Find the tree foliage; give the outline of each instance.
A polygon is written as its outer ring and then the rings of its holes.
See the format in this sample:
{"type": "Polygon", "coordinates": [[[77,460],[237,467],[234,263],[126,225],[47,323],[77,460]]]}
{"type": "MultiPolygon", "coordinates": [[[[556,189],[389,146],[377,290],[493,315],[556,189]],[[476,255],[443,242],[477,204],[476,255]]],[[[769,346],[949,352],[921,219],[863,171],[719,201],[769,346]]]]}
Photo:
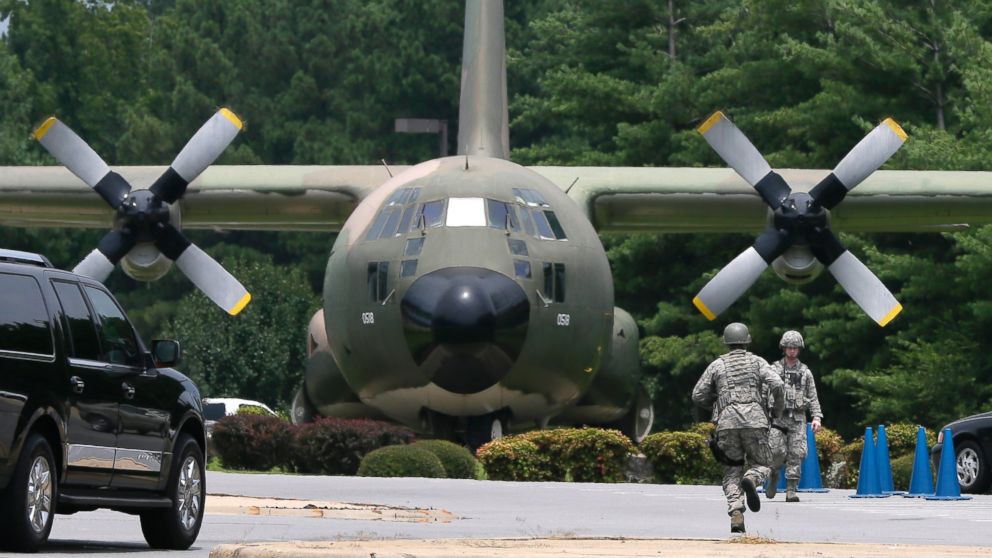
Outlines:
{"type": "MultiPolygon", "coordinates": [[[[992,163],[992,1],[896,2],[892,0],[731,0],[594,2],[587,0],[506,1],[512,159],[523,164],[662,166],[725,166],[694,129],[714,110],[726,111],[775,167],[832,168],[877,122],[890,115],[902,124],[911,138],[886,166],[893,169],[989,170],[992,163]]],[[[120,1],[0,0],[0,20],[10,19],[0,43],[0,165],[55,164],[30,138],[31,128],[52,113],[68,123],[111,164],[167,164],[218,105],[230,106],[247,120],[246,130],[220,158],[222,163],[325,164],[412,163],[435,156],[436,138],[391,133],[395,117],[443,118],[456,131],[463,6],[449,0],[346,0],[330,3],[312,0],[124,0],[120,1]]],[[[705,281],[753,241],[748,235],[624,235],[603,238],[614,270],[617,304],[630,310],[642,327],[641,360],[662,428],[680,428],[693,420],[687,393],[707,362],[720,353],[719,331],[727,321],[742,320],[751,327],[754,352],[775,359],[781,332],[799,328],[809,344],[802,356],[817,376],[827,423],[850,437],[868,421],[939,423],[990,405],[992,300],[983,285],[992,270],[992,228],[944,234],[841,235],[842,241],[882,279],[906,308],[885,330],[868,320],[828,275],[797,288],[767,273],[713,325],[688,303],[705,281]]],[[[191,238],[215,257],[231,256],[235,272],[257,297],[244,315],[232,320],[211,305],[175,270],[153,285],[139,285],[117,272],[108,281],[146,336],[178,335],[186,348],[188,370],[209,394],[236,394],[284,405],[302,372],[304,326],[315,309],[330,237],[314,234],[193,231],[191,238]]],[[[3,246],[45,252],[58,266],[71,267],[93,248],[103,231],[1,229],[3,246]]]]}

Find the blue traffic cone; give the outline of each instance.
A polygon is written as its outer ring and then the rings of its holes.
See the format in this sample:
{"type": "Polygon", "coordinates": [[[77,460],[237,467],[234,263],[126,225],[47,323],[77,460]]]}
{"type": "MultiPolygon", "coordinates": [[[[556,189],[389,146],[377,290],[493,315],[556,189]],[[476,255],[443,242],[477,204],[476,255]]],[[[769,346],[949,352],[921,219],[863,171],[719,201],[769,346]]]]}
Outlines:
{"type": "Polygon", "coordinates": [[[951,430],[945,427],[943,434],[943,445],[938,470],[937,485],[935,494],[925,498],[929,500],[960,500],[971,499],[971,496],[961,496],[959,480],[957,476],[956,457],[951,430]]]}
{"type": "Polygon", "coordinates": [[[801,475],[798,487],[798,492],[805,492],[824,493],[830,490],[823,488],[814,433],[810,423],[806,423],[807,449],[807,453],[802,463],[801,470],[801,475]]]}
{"type": "Polygon", "coordinates": [[[881,492],[875,460],[875,448],[871,426],[866,428],[864,439],[864,445],[861,457],[858,481],[856,494],[851,495],[852,498],[882,498],[890,496],[881,492]]]}
{"type": "Polygon", "coordinates": [[[879,483],[881,491],[886,494],[904,494],[904,491],[896,491],[894,487],[890,457],[885,426],[880,424],[878,427],[876,449],[876,463],[878,467],[879,483]]]}
{"type": "Polygon", "coordinates": [[[924,497],[934,495],[933,475],[930,464],[930,460],[925,431],[924,427],[919,425],[909,489],[905,497],[924,497]]]}

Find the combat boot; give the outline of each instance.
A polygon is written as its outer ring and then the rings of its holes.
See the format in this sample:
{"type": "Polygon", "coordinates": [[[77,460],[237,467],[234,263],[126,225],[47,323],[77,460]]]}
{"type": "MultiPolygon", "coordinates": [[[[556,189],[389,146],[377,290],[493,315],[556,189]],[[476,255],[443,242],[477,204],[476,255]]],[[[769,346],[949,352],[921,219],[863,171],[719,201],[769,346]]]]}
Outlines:
{"type": "Polygon", "coordinates": [[[787,485],[786,502],[799,502],[800,500],[797,494],[798,479],[787,479],[787,485]]]}
{"type": "Polygon", "coordinates": [[[743,514],[740,510],[735,510],[730,514],[731,522],[731,533],[746,533],[743,514]]]}
{"type": "Polygon", "coordinates": [[[745,493],[746,497],[747,507],[753,512],[759,512],[761,504],[760,498],[757,492],[757,484],[753,478],[749,475],[745,475],[741,482],[741,487],[745,493]]]}
{"type": "Polygon", "coordinates": [[[778,476],[779,474],[777,469],[773,469],[770,474],[768,478],[767,484],[765,490],[765,494],[768,499],[774,499],[777,493],[778,476]]]}

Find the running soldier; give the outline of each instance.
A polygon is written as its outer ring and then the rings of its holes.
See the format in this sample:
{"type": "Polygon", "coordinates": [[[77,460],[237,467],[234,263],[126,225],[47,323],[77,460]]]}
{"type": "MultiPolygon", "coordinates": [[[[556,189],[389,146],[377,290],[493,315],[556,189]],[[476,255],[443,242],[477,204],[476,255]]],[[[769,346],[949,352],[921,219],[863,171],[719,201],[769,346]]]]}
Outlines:
{"type": "Polygon", "coordinates": [[[731,532],[742,534],[745,530],[743,514],[745,495],[748,509],[755,512],[760,511],[760,500],[757,490],[769,474],[771,458],[768,442],[769,423],[762,394],[766,392],[773,402],[773,413],[776,417],[782,411],[784,403],[782,378],[774,373],[766,361],[745,350],[751,339],[747,327],[740,323],[731,323],[724,329],[723,340],[730,350],[711,362],[695,386],[692,395],[693,402],[704,408],[713,408],[713,416],[716,423],[716,445],[724,466],[723,487],[728,503],[728,510],[731,520],[731,532]],[[745,474],[743,465],[745,458],[751,466],[745,474]]]}

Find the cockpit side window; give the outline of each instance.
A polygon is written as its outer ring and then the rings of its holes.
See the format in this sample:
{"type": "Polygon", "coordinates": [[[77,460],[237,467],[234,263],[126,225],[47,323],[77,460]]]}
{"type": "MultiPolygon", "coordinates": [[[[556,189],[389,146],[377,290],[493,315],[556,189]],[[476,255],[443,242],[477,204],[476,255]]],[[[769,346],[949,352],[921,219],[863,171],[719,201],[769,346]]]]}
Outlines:
{"type": "Polygon", "coordinates": [[[492,228],[516,232],[520,232],[520,224],[513,204],[508,203],[491,199],[486,199],[488,222],[488,226],[492,228]]]}
{"type": "Polygon", "coordinates": [[[416,208],[415,201],[419,196],[420,188],[400,188],[392,193],[375,218],[366,237],[367,240],[373,240],[401,235],[410,230],[411,221],[416,208]]]}
{"type": "Polygon", "coordinates": [[[444,209],[444,199],[421,203],[411,226],[411,231],[420,229],[421,227],[426,228],[432,228],[441,226],[444,209]]]}
{"type": "Polygon", "coordinates": [[[537,210],[533,210],[532,214],[540,238],[555,240],[555,236],[548,221],[547,217],[543,211],[537,210]]]}

